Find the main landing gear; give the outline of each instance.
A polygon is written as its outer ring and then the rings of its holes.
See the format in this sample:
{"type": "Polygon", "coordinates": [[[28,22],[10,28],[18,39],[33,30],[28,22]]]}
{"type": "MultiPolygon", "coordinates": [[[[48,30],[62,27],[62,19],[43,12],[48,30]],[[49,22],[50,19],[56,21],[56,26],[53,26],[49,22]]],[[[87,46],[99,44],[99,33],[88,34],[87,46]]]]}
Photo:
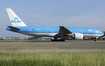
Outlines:
{"type": "Polygon", "coordinates": [[[94,38],[95,43],[99,37],[95,37],[97,38],[94,38]]]}
{"type": "Polygon", "coordinates": [[[97,38],[94,38],[95,43],[97,40],[97,38]]]}
{"type": "Polygon", "coordinates": [[[51,41],[65,41],[65,39],[61,38],[52,38],[51,41]]]}

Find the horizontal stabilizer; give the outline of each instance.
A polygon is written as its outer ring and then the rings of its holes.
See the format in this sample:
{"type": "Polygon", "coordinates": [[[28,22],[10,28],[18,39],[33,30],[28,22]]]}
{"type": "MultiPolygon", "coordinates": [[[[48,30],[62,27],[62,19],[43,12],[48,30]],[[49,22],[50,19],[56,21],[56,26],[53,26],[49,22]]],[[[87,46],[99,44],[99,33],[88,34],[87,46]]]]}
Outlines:
{"type": "Polygon", "coordinates": [[[21,30],[21,29],[11,26],[6,26],[8,27],[15,30],[21,30]]]}

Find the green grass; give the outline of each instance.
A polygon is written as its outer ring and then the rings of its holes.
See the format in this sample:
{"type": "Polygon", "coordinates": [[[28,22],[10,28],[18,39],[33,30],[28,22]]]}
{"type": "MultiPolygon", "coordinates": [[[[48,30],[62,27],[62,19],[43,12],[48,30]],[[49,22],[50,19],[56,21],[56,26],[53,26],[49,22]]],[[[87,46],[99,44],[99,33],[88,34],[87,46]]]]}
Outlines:
{"type": "Polygon", "coordinates": [[[77,52],[73,53],[67,52],[53,52],[37,53],[2,53],[1,51],[0,56],[0,66],[105,66],[105,52],[77,52]]]}

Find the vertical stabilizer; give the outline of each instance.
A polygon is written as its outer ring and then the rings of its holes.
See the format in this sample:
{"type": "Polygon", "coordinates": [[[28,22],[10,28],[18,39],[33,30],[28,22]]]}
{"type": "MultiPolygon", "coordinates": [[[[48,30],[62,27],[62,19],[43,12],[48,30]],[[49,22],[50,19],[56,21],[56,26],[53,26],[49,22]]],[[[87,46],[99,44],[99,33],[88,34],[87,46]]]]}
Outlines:
{"type": "Polygon", "coordinates": [[[14,26],[28,26],[15,14],[10,8],[6,8],[10,21],[13,27],[14,26]]]}

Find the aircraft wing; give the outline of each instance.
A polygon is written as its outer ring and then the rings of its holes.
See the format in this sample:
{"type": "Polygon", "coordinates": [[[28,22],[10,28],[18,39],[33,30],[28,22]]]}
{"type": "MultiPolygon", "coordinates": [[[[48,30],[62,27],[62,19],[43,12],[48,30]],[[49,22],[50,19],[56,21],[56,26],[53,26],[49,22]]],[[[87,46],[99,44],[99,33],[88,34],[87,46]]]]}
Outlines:
{"type": "Polygon", "coordinates": [[[11,26],[6,26],[8,27],[15,30],[21,30],[21,29],[11,26]]]}
{"type": "Polygon", "coordinates": [[[59,33],[54,36],[57,37],[64,37],[69,35],[67,34],[72,34],[72,32],[68,30],[68,29],[63,26],[60,26],[60,28],[59,33]]]}
{"type": "Polygon", "coordinates": [[[63,26],[60,26],[59,34],[71,34],[72,32],[68,30],[68,29],[63,26]]]}

